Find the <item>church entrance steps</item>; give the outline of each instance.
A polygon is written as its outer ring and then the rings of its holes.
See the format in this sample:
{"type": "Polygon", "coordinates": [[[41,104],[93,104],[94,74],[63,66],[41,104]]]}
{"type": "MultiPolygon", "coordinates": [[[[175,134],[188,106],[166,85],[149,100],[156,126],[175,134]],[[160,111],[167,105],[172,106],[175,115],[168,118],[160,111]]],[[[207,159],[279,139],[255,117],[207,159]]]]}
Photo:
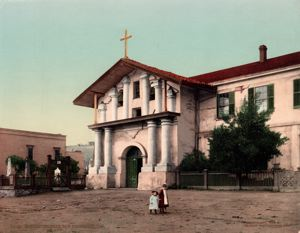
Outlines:
{"type": "Polygon", "coordinates": [[[52,191],[55,192],[62,192],[71,191],[71,189],[67,187],[52,187],[52,191]]]}

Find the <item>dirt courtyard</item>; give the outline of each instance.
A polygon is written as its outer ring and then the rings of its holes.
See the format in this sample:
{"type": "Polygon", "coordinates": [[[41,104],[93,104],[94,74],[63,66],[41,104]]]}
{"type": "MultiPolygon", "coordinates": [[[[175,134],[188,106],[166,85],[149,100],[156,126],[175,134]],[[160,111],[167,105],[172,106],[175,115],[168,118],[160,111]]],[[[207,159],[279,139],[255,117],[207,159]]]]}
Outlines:
{"type": "Polygon", "coordinates": [[[300,193],[245,192],[177,190],[168,190],[170,205],[165,215],[150,215],[147,206],[150,192],[127,189],[113,189],[109,190],[78,191],[58,193],[50,193],[14,198],[0,198],[0,233],[6,233],[13,232],[17,233],[64,232],[76,233],[113,232],[135,232],[152,233],[157,232],[208,233],[212,232],[225,233],[255,232],[260,233],[297,233],[300,229],[300,193]]]}

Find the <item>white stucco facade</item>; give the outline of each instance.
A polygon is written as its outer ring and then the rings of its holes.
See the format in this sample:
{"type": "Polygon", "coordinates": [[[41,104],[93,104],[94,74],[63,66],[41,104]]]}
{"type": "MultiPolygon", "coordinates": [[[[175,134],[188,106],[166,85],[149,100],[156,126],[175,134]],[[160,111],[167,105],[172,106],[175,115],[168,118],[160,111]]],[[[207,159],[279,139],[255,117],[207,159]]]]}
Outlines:
{"type": "MultiPolygon", "coordinates": [[[[300,53],[295,55],[277,58],[270,61],[263,59],[259,62],[244,65],[230,70],[230,77],[222,77],[223,71],[197,77],[188,78],[147,66],[129,59],[121,59],[75,100],[75,104],[95,108],[95,122],[88,127],[95,132],[95,151],[94,160],[89,170],[88,179],[88,184],[94,188],[123,187],[136,187],[141,190],[157,188],[163,184],[174,185],[176,181],[175,171],[186,153],[190,153],[195,149],[202,150],[207,156],[209,149],[208,140],[213,129],[224,122],[217,117],[218,108],[217,96],[226,93],[234,93],[234,110],[238,111],[244,100],[248,98],[248,89],[272,85],[274,111],[268,123],[273,130],[280,132],[290,140],[280,148],[283,155],[269,162],[270,169],[275,163],[284,169],[297,170],[300,166],[300,108],[294,107],[294,80],[300,79],[300,53]]],[[[226,69],[223,75],[228,75],[226,69]]]]}
{"type": "MultiPolygon", "coordinates": [[[[265,72],[260,74],[244,76],[229,80],[213,83],[217,88],[217,93],[222,93],[235,92],[235,109],[238,111],[244,100],[248,98],[248,89],[258,87],[274,84],[274,111],[268,123],[271,129],[279,132],[284,136],[288,137],[289,140],[281,148],[282,156],[275,158],[270,162],[269,166],[272,167],[273,164],[279,164],[281,168],[292,170],[297,170],[300,166],[300,147],[299,143],[300,137],[300,109],[293,106],[293,81],[300,78],[300,67],[298,66],[291,67],[275,70],[271,72],[265,72]]],[[[212,95],[210,98],[206,97],[205,100],[200,102],[200,124],[199,128],[200,134],[200,149],[208,155],[209,146],[208,143],[208,138],[213,128],[223,123],[223,121],[217,118],[217,104],[216,95],[212,95]]]]}
{"type": "Polygon", "coordinates": [[[177,118],[178,114],[173,113],[180,113],[180,86],[172,82],[165,83],[163,79],[140,70],[136,70],[127,75],[118,83],[98,99],[97,112],[97,121],[95,125],[100,124],[92,129],[95,131],[95,152],[93,165],[89,168],[89,181],[92,186],[96,188],[121,187],[127,187],[126,180],[126,158],[128,150],[133,147],[138,148],[141,153],[142,161],[141,171],[138,175],[138,189],[145,189],[153,187],[159,188],[163,183],[174,184],[175,180],[174,170],[178,164],[178,136],[177,129],[178,125],[177,118]],[[141,109],[139,118],[144,116],[149,118],[133,122],[121,122],[112,126],[109,123],[135,118],[134,113],[135,109],[141,109]],[[134,98],[134,83],[139,81],[139,97],[134,98]],[[153,100],[149,100],[150,88],[154,88],[155,96],[153,100]],[[123,105],[118,104],[118,93],[122,93],[123,97],[123,105]],[[102,125],[106,123],[109,127],[109,141],[105,133],[108,127],[102,125]],[[172,88],[172,93],[165,95],[165,88],[172,88]],[[148,180],[152,180],[150,185],[148,180]],[[163,114],[158,117],[157,114],[163,114]]]}

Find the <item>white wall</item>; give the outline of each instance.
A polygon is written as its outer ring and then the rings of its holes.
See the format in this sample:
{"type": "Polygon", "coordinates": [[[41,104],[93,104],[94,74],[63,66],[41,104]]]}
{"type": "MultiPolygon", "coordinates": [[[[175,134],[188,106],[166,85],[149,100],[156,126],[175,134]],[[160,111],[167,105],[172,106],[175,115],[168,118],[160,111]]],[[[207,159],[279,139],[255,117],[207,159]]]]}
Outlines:
{"type": "MultiPolygon", "coordinates": [[[[244,80],[228,82],[231,81],[215,83],[218,93],[223,93],[235,91],[235,106],[238,111],[244,99],[247,98],[249,88],[257,87],[272,84],[274,84],[274,111],[269,122],[268,123],[272,129],[281,133],[289,138],[289,141],[285,145],[280,148],[284,156],[283,156],[271,162],[280,162],[280,167],[288,169],[296,170],[300,165],[299,126],[300,128],[300,109],[293,109],[293,79],[300,79],[300,69],[290,71],[286,70],[275,73],[257,77],[258,76],[245,76],[240,78],[244,80]],[[242,87],[242,91],[235,89],[241,86],[242,87]]],[[[207,137],[209,136],[209,132],[215,127],[223,123],[223,121],[217,119],[216,100],[216,96],[211,96],[213,97],[203,100],[200,104],[200,116],[201,120],[200,127],[201,140],[200,141],[201,149],[208,154],[207,137]]]]}

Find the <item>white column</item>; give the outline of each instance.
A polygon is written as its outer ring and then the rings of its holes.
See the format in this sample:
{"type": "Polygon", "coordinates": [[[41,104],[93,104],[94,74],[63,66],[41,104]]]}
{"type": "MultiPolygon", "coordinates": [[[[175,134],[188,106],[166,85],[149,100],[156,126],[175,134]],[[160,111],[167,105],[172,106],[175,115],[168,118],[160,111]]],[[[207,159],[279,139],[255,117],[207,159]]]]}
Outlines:
{"type": "Polygon", "coordinates": [[[106,104],[102,101],[103,102],[99,103],[98,107],[100,114],[99,113],[100,117],[100,121],[101,123],[106,122],[106,104]]]}
{"type": "Polygon", "coordinates": [[[169,87],[168,92],[167,90],[168,104],[168,111],[172,112],[176,112],[176,94],[172,87],[169,87]]]}
{"type": "Polygon", "coordinates": [[[104,131],[105,135],[104,136],[104,167],[111,167],[112,165],[112,129],[110,128],[105,128],[104,131]]]}
{"type": "Polygon", "coordinates": [[[113,121],[117,120],[117,116],[118,100],[118,93],[116,88],[114,88],[116,87],[112,88],[109,95],[111,98],[111,106],[112,104],[111,112],[112,110],[111,115],[111,120],[113,121]]]}
{"type": "Polygon", "coordinates": [[[161,122],[161,162],[156,166],[155,170],[158,171],[169,171],[171,168],[171,144],[171,126],[172,124],[170,119],[162,119],[161,122]]]}
{"type": "Polygon", "coordinates": [[[126,120],[129,116],[129,89],[130,81],[129,77],[124,77],[122,83],[123,81],[123,116],[126,120]]]}
{"type": "Polygon", "coordinates": [[[149,95],[150,89],[149,80],[149,76],[148,74],[144,74],[140,77],[142,89],[142,115],[148,115],[149,113],[149,95]]]}
{"type": "Polygon", "coordinates": [[[95,130],[95,142],[94,149],[95,147],[94,152],[94,166],[98,174],[99,167],[100,169],[101,162],[102,146],[101,147],[102,141],[102,131],[100,129],[96,129],[98,130],[95,130]]]}
{"type": "Polygon", "coordinates": [[[157,126],[155,121],[148,121],[147,124],[148,129],[147,131],[148,135],[147,145],[148,143],[147,150],[147,164],[142,167],[142,171],[144,172],[145,171],[152,172],[154,171],[154,167],[156,164],[156,152],[157,154],[156,145],[157,147],[156,140],[156,128],[157,126]]]}
{"type": "Polygon", "coordinates": [[[155,89],[155,113],[159,113],[162,112],[162,86],[161,81],[159,78],[158,80],[154,80],[152,83],[152,87],[156,88],[155,89]]]}

